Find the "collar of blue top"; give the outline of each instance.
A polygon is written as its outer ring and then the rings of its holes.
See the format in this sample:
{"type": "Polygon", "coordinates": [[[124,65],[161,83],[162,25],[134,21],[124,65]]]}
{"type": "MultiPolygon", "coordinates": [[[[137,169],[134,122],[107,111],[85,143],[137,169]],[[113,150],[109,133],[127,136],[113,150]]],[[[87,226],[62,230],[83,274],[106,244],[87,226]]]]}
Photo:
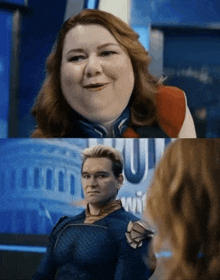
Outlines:
{"type": "MultiPolygon", "coordinates": [[[[82,132],[90,138],[106,138],[108,137],[108,133],[105,127],[99,124],[95,123],[92,122],[82,116],[78,114],[77,115],[77,120],[80,124],[80,128],[82,132]]],[[[116,138],[121,137],[125,131],[128,127],[129,123],[130,109],[131,108],[127,107],[125,109],[119,117],[114,123],[113,128],[113,137],[116,138]]]]}
{"type": "MultiPolygon", "coordinates": [[[[119,138],[123,137],[128,138],[138,138],[136,137],[145,138],[169,138],[169,136],[160,128],[158,124],[155,124],[151,127],[142,126],[140,127],[136,126],[136,127],[132,126],[133,133],[130,137],[130,134],[125,136],[124,135],[130,127],[130,108],[127,106],[118,119],[114,122],[112,134],[113,134],[112,138],[119,138]]],[[[75,111],[73,109],[69,117],[72,123],[72,127],[67,133],[64,137],[67,138],[107,138],[109,137],[108,133],[105,127],[99,124],[90,121],[79,114],[75,111]]]]}

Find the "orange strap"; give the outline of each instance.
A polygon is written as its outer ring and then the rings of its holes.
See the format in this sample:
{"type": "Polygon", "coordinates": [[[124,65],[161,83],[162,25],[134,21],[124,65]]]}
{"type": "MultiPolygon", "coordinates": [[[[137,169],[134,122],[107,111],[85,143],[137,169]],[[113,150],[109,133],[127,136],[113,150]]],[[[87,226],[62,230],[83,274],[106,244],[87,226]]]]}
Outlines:
{"type": "Polygon", "coordinates": [[[122,137],[125,138],[140,138],[140,136],[136,131],[129,127],[128,127],[124,133],[123,133],[122,137]]]}
{"type": "Polygon", "coordinates": [[[185,99],[184,92],[180,89],[176,87],[168,86],[164,86],[160,87],[157,95],[156,96],[157,112],[159,124],[164,131],[172,138],[177,137],[178,133],[179,133],[184,121],[186,109],[185,99]]]}
{"type": "MultiPolygon", "coordinates": [[[[176,87],[168,86],[161,86],[158,91],[156,98],[157,112],[159,124],[160,126],[169,137],[173,138],[177,137],[183,124],[185,116],[186,108],[184,92],[180,89],[176,87]]],[[[124,133],[122,137],[127,138],[140,138],[140,135],[131,128],[128,128],[124,133]]]]}

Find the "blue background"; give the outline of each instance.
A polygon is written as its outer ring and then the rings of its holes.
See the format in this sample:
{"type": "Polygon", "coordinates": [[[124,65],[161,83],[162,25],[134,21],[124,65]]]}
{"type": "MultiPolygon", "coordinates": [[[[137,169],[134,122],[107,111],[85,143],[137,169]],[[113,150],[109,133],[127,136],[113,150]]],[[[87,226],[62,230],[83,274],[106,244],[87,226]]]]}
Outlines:
{"type": "Polygon", "coordinates": [[[81,152],[84,148],[99,144],[103,144],[115,147],[122,153],[124,160],[124,175],[125,181],[117,197],[121,199],[125,209],[141,217],[146,199],[146,191],[151,181],[155,165],[160,158],[166,146],[171,141],[168,139],[108,139],[104,140],[98,139],[52,139],[48,140],[38,139],[1,139],[0,144],[0,233],[27,234],[49,234],[52,228],[59,218],[64,215],[76,215],[84,209],[85,202],[83,199],[83,195],[81,183],[81,152]]]}

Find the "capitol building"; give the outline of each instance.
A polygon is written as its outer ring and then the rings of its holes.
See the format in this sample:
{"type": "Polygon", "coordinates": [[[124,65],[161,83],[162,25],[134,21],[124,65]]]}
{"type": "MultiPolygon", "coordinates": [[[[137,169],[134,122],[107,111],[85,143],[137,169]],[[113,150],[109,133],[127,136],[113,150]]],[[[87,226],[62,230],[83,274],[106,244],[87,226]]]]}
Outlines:
{"type": "Polygon", "coordinates": [[[0,232],[11,233],[34,234],[49,234],[52,228],[59,218],[64,215],[75,215],[81,212],[83,208],[73,203],[83,199],[83,195],[80,177],[81,167],[81,158],[80,151],[87,147],[85,139],[10,139],[0,141],[0,232]]]}

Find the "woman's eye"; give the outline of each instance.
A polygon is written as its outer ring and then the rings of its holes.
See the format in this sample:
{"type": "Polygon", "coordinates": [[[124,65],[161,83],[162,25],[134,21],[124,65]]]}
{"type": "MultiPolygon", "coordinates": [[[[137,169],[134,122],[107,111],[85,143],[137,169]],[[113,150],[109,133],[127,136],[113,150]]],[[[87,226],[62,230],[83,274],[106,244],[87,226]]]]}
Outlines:
{"type": "Polygon", "coordinates": [[[82,56],[74,56],[70,58],[69,61],[75,61],[76,62],[81,60],[85,58],[82,56]]]}
{"type": "Polygon", "coordinates": [[[109,56],[113,54],[116,54],[116,52],[112,51],[105,51],[100,54],[103,56],[109,56]]]}

